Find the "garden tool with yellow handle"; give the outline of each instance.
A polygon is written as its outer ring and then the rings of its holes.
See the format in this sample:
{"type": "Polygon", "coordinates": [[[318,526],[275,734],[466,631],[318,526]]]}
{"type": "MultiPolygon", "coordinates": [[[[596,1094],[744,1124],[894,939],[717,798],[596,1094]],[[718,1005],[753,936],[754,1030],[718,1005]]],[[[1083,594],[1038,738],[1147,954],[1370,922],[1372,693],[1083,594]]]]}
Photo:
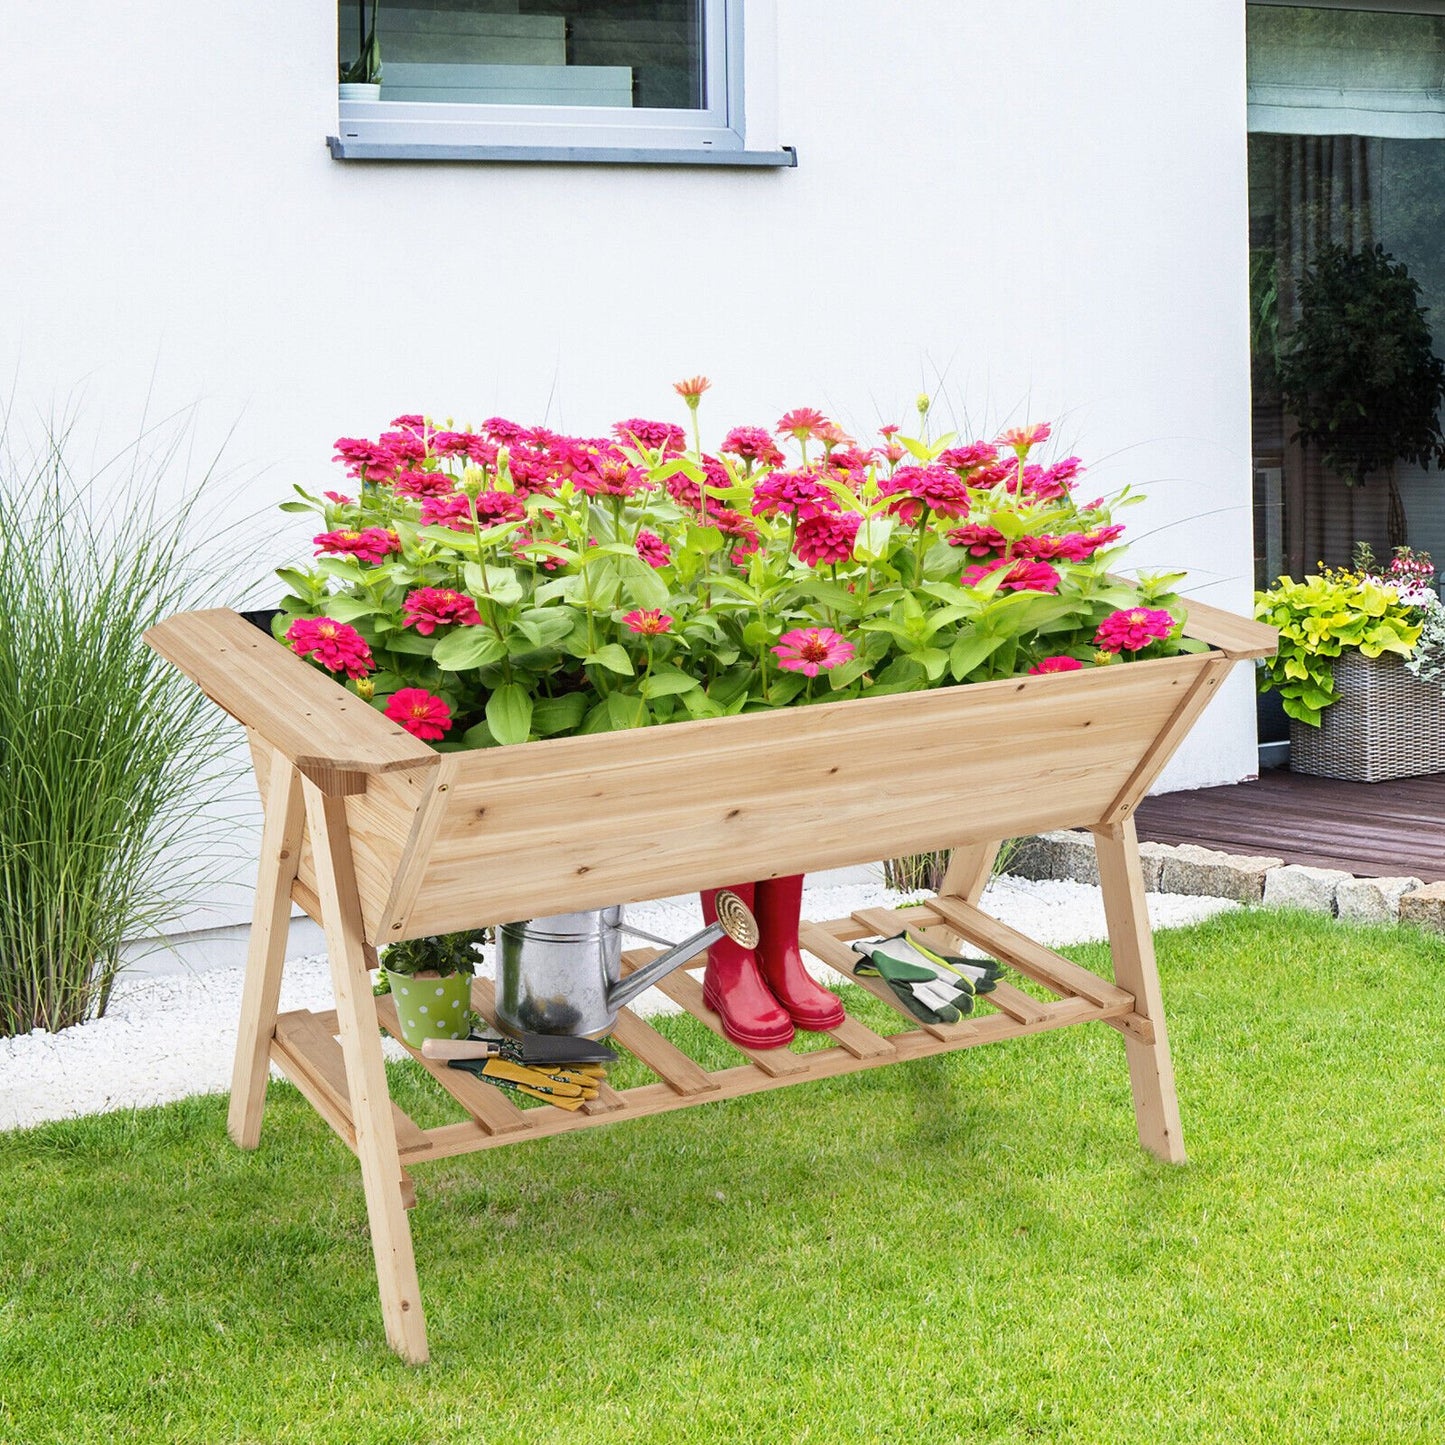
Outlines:
{"type": "Polygon", "coordinates": [[[499,1057],[450,1059],[449,1067],[470,1072],[492,1084],[542,1101],[564,1110],[575,1111],[597,1096],[606,1073],[603,1065],[589,1064],[543,1068],[514,1063],[499,1057]]]}

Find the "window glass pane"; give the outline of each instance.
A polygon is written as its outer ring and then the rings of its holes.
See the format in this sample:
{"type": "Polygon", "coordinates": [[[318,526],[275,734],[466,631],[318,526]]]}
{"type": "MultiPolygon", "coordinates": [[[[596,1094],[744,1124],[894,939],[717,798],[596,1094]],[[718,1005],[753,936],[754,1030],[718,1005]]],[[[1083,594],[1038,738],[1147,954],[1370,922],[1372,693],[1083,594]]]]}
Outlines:
{"type": "Polygon", "coordinates": [[[1251,333],[1257,582],[1262,585],[1283,571],[1300,577],[1320,564],[1349,565],[1354,542],[1367,541],[1380,558],[1404,542],[1445,559],[1445,487],[1437,456],[1419,437],[1429,402],[1407,403],[1421,392],[1413,381],[1429,352],[1445,354],[1445,106],[1445,16],[1310,7],[1249,7],[1251,333]],[[1313,416],[1310,437],[1303,437],[1301,409],[1313,416]]]}
{"type": "MultiPolygon", "coordinates": [[[[382,100],[700,110],[705,107],[702,0],[383,0],[378,9],[377,31],[382,63],[382,100]]],[[[339,53],[343,66],[359,55],[373,6],[362,0],[361,8],[344,2],[339,5],[339,53]]]]}

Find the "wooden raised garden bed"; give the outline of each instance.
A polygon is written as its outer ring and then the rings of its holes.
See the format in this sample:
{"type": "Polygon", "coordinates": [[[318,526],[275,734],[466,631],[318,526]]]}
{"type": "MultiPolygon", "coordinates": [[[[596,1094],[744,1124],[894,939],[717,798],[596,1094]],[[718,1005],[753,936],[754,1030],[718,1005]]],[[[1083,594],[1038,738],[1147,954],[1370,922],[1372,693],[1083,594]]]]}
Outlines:
{"type": "MultiPolygon", "coordinates": [[[[414,1198],[411,1165],[1097,1019],[1123,1034],[1141,1144],[1167,1161],[1185,1158],[1132,819],[1134,809],[1235,662],[1273,651],[1273,629],[1194,603],[1187,630],[1214,650],[1161,660],[462,753],[438,754],[227,609],[181,615],[150,631],[146,640],[247,728],[266,815],[229,1121],[237,1145],[258,1145],[269,1062],[275,1062],[360,1158],[387,1339],[406,1360],[425,1361],[428,1349],[407,1211],[414,1198]],[[850,939],[910,926],[975,944],[1057,995],[1045,1003],[1003,982],[989,998],[996,1011],[949,1025],[918,1025],[887,1037],[847,1018],[822,1050],[753,1052],[744,1065],[709,1073],[627,1009],[612,1036],[662,1081],[622,1091],[607,1088],[580,1112],[523,1108],[472,1075],[420,1059],[462,1109],[463,1121],[425,1130],[389,1101],[378,1026],[397,1036],[391,1002],[370,992],[377,949],[391,941],[945,848],[956,850],[940,896],[904,914],[867,912],[803,929],[805,948],[851,974],[850,939]],[[1113,981],[1095,976],[977,909],[1000,840],[1066,826],[1094,831],[1114,964],[1113,981]],[[334,1012],[277,1014],[291,902],[325,926],[335,997],[334,1012]]],[[[660,985],[681,1006],[721,1033],[695,978],[677,971],[660,985]]],[[[478,979],[473,1001],[490,1017],[491,984],[478,979]]]]}

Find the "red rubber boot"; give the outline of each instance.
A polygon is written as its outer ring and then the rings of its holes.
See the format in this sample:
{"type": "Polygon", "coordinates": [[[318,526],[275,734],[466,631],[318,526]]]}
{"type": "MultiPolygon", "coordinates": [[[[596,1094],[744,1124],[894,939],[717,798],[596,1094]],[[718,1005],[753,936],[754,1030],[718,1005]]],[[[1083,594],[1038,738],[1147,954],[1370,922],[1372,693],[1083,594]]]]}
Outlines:
{"type": "MultiPolygon", "coordinates": [[[[770,1049],[787,1045],[795,1034],[790,1017],[766,985],[759,971],[755,952],[725,937],[710,946],[704,981],[704,1002],[721,1016],[725,1034],[732,1042],[749,1049],[770,1049]]],[[[715,901],[717,890],[705,890],[701,895],[704,924],[717,922],[715,901]]],[[[731,888],[750,909],[753,905],[754,885],[750,883],[731,888]]]]}
{"type": "Polygon", "coordinates": [[[756,952],[761,976],[798,1028],[823,1032],[841,1025],[846,1014],[839,998],[812,979],[804,965],[798,940],[803,878],[801,874],[756,883],[754,911],[760,935],[756,952]]]}

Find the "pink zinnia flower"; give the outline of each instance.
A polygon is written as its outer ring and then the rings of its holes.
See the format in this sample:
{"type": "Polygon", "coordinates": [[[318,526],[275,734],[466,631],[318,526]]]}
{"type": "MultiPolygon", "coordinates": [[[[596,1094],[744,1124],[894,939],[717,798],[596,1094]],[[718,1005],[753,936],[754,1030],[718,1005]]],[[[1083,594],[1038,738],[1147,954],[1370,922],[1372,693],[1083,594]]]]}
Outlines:
{"type": "Polygon", "coordinates": [[[994,463],[997,459],[997,448],[994,444],[985,442],[977,442],[966,445],[947,449],[937,458],[937,464],[961,473],[970,472],[980,467],[994,463]]]}
{"type": "Polygon", "coordinates": [[[452,725],[451,711],[444,700],[420,688],[402,688],[392,695],[385,708],[385,716],[397,722],[408,732],[424,741],[440,741],[452,725]]]}
{"type": "Polygon", "coordinates": [[[623,616],[622,621],[633,633],[649,636],[660,635],[670,631],[673,619],[670,615],[664,614],[658,609],[637,609],[623,616]]]}
{"type": "Polygon", "coordinates": [[[860,479],[868,466],[875,460],[875,452],[870,448],[864,449],[854,445],[836,447],[828,455],[826,465],[832,474],[844,474],[846,478],[860,479]]]}
{"type": "Polygon", "coordinates": [[[1004,432],[997,440],[998,445],[1012,449],[1019,458],[1025,457],[1032,446],[1045,440],[1051,435],[1051,427],[1047,422],[1025,427],[1010,429],[1004,432]]]}
{"type": "Polygon", "coordinates": [[[435,525],[447,527],[453,530],[468,531],[473,526],[469,499],[462,493],[454,493],[449,495],[438,497],[427,496],[422,498],[420,520],[423,525],[435,525]]]}
{"type": "Polygon", "coordinates": [[[781,670],[802,672],[811,678],[817,676],[819,672],[833,669],[850,661],[856,652],[854,646],[831,628],[820,627],[796,629],[783,634],[771,650],[778,657],[778,665],[781,670]]]}
{"type": "Polygon", "coordinates": [[[1056,592],[1061,582],[1060,574],[1046,563],[1024,559],[1013,561],[1007,557],[968,568],[961,577],[961,586],[975,586],[1001,568],[1009,568],[998,590],[1056,592]]]}
{"type": "Polygon", "coordinates": [[[406,597],[404,603],[403,627],[414,626],[419,634],[429,636],[438,626],[453,623],[463,625],[479,625],[481,621],[474,599],[467,594],[448,589],[423,587],[412,590],[406,597]]]}
{"type": "Polygon", "coordinates": [[[829,513],[808,518],[800,522],[795,535],[794,550],[799,559],[811,566],[834,565],[850,560],[861,519],[855,514],[829,513]]]}
{"type": "Polygon", "coordinates": [[[1091,552],[1099,550],[1117,540],[1124,534],[1125,528],[1124,524],[1111,524],[1104,527],[1095,529],[1087,534],[1087,539],[1091,547],[1091,552]]]}
{"type": "Polygon", "coordinates": [[[394,493],[398,496],[410,498],[447,495],[455,489],[455,480],[446,473],[436,471],[404,470],[396,474],[392,483],[394,493]]]}
{"type": "Polygon", "coordinates": [[[1028,669],[1029,674],[1048,674],[1069,672],[1083,669],[1084,664],[1077,659],[1066,655],[1059,655],[1044,658],[1038,663],[1028,669]]]}
{"type": "Polygon", "coordinates": [[[323,493],[324,497],[337,505],[353,505],[354,499],[350,496],[333,491],[327,491],[323,493]]]}
{"type": "Polygon", "coordinates": [[[650,531],[640,530],[635,538],[635,545],[638,555],[652,567],[659,568],[667,564],[671,557],[671,550],[664,540],[650,531]]]}
{"type": "Polygon", "coordinates": [[[361,561],[377,563],[392,553],[401,550],[400,538],[395,532],[379,527],[371,527],[360,530],[338,530],[319,534],[312,539],[319,555],[327,553],[352,556],[361,561]]]}
{"type": "Polygon", "coordinates": [[[887,424],[879,428],[879,434],[889,441],[901,431],[900,425],[895,424],[887,424]]]}
{"type": "Polygon", "coordinates": [[[426,427],[426,419],[420,414],[405,414],[394,418],[389,424],[393,427],[419,432],[424,432],[426,427]]]}
{"type": "Polygon", "coordinates": [[[285,640],[299,657],[311,657],[330,671],[341,672],[352,678],[363,678],[374,668],[374,661],[368,644],[352,626],[323,616],[315,619],[297,618],[287,629],[285,640]]]}
{"type": "Polygon", "coordinates": [[[788,412],[779,420],[775,429],[777,433],[790,435],[801,442],[814,437],[822,438],[824,429],[828,424],[827,420],[821,412],[812,408],[798,408],[788,412]]]}
{"type": "Polygon", "coordinates": [[[970,505],[967,487],[954,472],[942,466],[902,467],[880,483],[880,490],[886,494],[897,494],[899,498],[888,510],[910,526],[918,521],[924,507],[939,517],[952,518],[966,515],[970,505]]]}
{"type": "Polygon", "coordinates": [[[737,456],[744,461],[772,466],[783,463],[784,456],[773,441],[770,433],[759,427],[737,427],[728,432],[721,445],[720,450],[737,456]]]}
{"type": "Polygon", "coordinates": [[[832,495],[813,475],[806,473],[772,472],[756,484],[751,511],[756,516],[795,515],[799,521],[836,511],[836,504],[832,495]]]}
{"type": "Polygon", "coordinates": [[[502,417],[492,417],[483,422],[482,431],[488,438],[497,443],[509,445],[515,442],[525,434],[526,428],[520,424],[502,417]]]}
{"type": "Polygon", "coordinates": [[[1007,540],[1001,531],[991,525],[980,523],[968,523],[947,533],[946,540],[951,546],[963,548],[973,557],[986,557],[992,554],[1003,552],[1007,546],[1007,540]]]}
{"type": "Polygon", "coordinates": [[[388,481],[398,465],[398,458],[393,449],[383,443],[357,438],[339,438],[335,443],[335,459],[345,464],[350,475],[363,481],[374,483],[388,481]]]}
{"type": "Polygon", "coordinates": [[[493,490],[481,492],[475,499],[475,506],[479,521],[483,527],[505,522],[525,520],[527,514],[523,499],[513,493],[493,490]]]}
{"type": "Polygon", "coordinates": [[[1061,536],[1043,534],[1018,538],[1012,549],[1015,555],[1041,561],[1063,560],[1076,563],[1086,561],[1095,549],[1086,535],[1081,533],[1071,533],[1061,536]]]}
{"type": "Polygon", "coordinates": [[[683,428],[666,423],[639,418],[631,418],[614,424],[611,434],[623,442],[635,445],[640,448],[670,454],[681,453],[686,446],[683,428]]]}
{"type": "Polygon", "coordinates": [[[738,566],[749,555],[759,550],[758,530],[751,519],[738,512],[725,508],[719,508],[709,513],[707,522],[727,536],[739,539],[729,558],[738,566]]]}
{"type": "Polygon", "coordinates": [[[1151,643],[1168,637],[1175,625],[1175,620],[1168,610],[1141,608],[1117,610],[1103,620],[1096,632],[1094,641],[1103,650],[1110,653],[1141,650],[1151,643]]]}

